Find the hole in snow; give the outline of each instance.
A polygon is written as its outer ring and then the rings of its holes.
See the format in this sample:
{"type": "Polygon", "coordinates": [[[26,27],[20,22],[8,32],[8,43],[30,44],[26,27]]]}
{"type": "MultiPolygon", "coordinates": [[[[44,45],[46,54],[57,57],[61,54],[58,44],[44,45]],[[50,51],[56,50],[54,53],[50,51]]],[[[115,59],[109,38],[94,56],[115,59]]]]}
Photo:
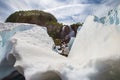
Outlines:
{"type": "Polygon", "coordinates": [[[30,80],[62,80],[62,79],[59,72],[55,71],[47,71],[43,73],[37,73],[33,75],[32,75],[30,80]]]}
{"type": "Polygon", "coordinates": [[[14,54],[9,54],[8,56],[8,60],[9,64],[13,66],[15,64],[16,60],[16,58],[12,55],[14,54]]]}
{"type": "Polygon", "coordinates": [[[15,69],[20,73],[23,75],[24,75],[24,71],[23,67],[19,66],[16,66],[15,69]]]}

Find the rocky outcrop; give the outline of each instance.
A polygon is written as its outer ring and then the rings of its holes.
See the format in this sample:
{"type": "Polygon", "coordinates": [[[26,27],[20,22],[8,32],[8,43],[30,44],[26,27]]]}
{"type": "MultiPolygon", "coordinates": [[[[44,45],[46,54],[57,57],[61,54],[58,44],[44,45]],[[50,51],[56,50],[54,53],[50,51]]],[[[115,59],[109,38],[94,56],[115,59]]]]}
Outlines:
{"type": "Polygon", "coordinates": [[[52,14],[42,11],[34,10],[30,10],[32,11],[19,11],[12,14],[6,19],[6,22],[12,22],[16,23],[14,22],[19,23],[28,23],[35,24],[43,26],[47,24],[45,23],[53,22],[57,22],[57,20],[52,14]]]}
{"type": "Polygon", "coordinates": [[[47,29],[48,34],[52,37],[55,42],[55,39],[60,39],[60,33],[63,25],[62,24],[57,22],[57,20],[52,14],[42,11],[34,10],[30,10],[32,11],[19,11],[12,14],[6,19],[6,22],[21,23],[25,23],[36,24],[41,26],[45,26],[47,29]]]}
{"type": "Polygon", "coordinates": [[[69,42],[71,35],[71,31],[73,31],[75,33],[74,36],[76,35],[78,27],[82,25],[82,24],[77,23],[75,24],[70,25],[70,27],[67,25],[63,26],[63,24],[56,21],[58,20],[51,14],[43,11],[35,10],[31,10],[29,11],[19,11],[12,14],[6,19],[6,22],[22,23],[26,23],[35,24],[42,26],[45,26],[47,29],[47,31],[49,35],[50,36],[52,37],[56,45],[60,43],[61,39],[65,39],[67,43],[69,42]],[[59,43],[58,41],[59,39],[59,43]]]}
{"type": "Polygon", "coordinates": [[[75,37],[76,36],[78,28],[78,27],[82,27],[83,23],[78,23],[70,25],[72,29],[75,33],[75,37]]]}
{"type": "Polygon", "coordinates": [[[65,25],[62,30],[61,34],[61,38],[65,38],[70,32],[71,30],[69,26],[65,25]]]}

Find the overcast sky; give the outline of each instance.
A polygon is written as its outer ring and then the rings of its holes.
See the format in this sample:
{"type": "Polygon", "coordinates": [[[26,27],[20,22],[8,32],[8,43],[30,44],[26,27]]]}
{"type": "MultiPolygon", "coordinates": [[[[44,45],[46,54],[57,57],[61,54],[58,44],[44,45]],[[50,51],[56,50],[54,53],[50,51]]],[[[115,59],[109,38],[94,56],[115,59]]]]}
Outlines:
{"type": "Polygon", "coordinates": [[[0,0],[0,22],[4,22],[7,17],[12,13],[16,11],[23,10],[34,10],[32,9],[43,10],[49,12],[55,15],[55,16],[58,20],[60,22],[66,23],[70,24],[69,23],[77,22],[81,21],[79,22],[84,22],[85,18],[89,15],[95,15],[99,17],[104,16],[107,14],[107,11],[114,8],[120,4],[120,0],[0,0]]]}

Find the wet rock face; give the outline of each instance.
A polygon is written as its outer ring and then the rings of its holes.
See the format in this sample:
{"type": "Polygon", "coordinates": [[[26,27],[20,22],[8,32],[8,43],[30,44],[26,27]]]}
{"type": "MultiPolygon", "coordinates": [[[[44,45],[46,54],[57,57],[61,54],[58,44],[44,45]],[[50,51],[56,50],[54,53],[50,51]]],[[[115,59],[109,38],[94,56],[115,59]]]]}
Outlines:
{"type": "Polygon", "coordinates": [[[69,35],[71,31],[71,28],[70,27],[66,25],[67,26],[64,26],[61,32],[61,39],[64,39],[65,42],[68,43],[70,39],[70,35],[69,35]]]}
{"type": "Polygon", "coordinates": [[[61,34],[61,38],[65,39],[64,38],[70,33],[70,27],[68,26],[64,26],[62,29],[61,34]]]}
{"type": "Polygon", "coordinates": [[[11,74],[2,79],[3,80],[25,80],[25,77],[17,71],[13,71],[11,74]]]}
{"type": "Polygon", "coordinates": [[[65,26],[64,30],[65,36],[69,34],[70,32],[70,27],[69,26],[65,26]]]}
{"type": "Polygon", "coordinates": [[[41,73],[37,73],[32,76],[30,80],[62,80],[59,73],[54,71],[46,71],[48,72],[41,73]]]}
{"type": "Polygon", "coordinates": [[[75,32],[75,36],[76,36],[79,25],[71,25],[72,30],[75,32]]]}

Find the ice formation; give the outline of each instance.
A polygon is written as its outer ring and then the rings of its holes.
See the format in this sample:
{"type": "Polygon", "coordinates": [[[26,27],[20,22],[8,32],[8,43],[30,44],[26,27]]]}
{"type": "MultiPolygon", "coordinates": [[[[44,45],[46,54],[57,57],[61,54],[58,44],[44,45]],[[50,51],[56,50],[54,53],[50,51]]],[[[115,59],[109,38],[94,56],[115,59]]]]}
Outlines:
{"type": "Polygon", "coordinates": [[[70,50],[74,42],[75,38],[76,37],[71,37],[69,43],[68,42],[69,50],[70,50]]]}
{"type": "Polygon", "coordinates": [[[109,11],[107,16],[103,17],[99,19],[98,17],[95,17],[94,21],[96,21],[102,23],[106,25],[120,25],[120,4],[118,7],[114,9],[109,11]]]}

